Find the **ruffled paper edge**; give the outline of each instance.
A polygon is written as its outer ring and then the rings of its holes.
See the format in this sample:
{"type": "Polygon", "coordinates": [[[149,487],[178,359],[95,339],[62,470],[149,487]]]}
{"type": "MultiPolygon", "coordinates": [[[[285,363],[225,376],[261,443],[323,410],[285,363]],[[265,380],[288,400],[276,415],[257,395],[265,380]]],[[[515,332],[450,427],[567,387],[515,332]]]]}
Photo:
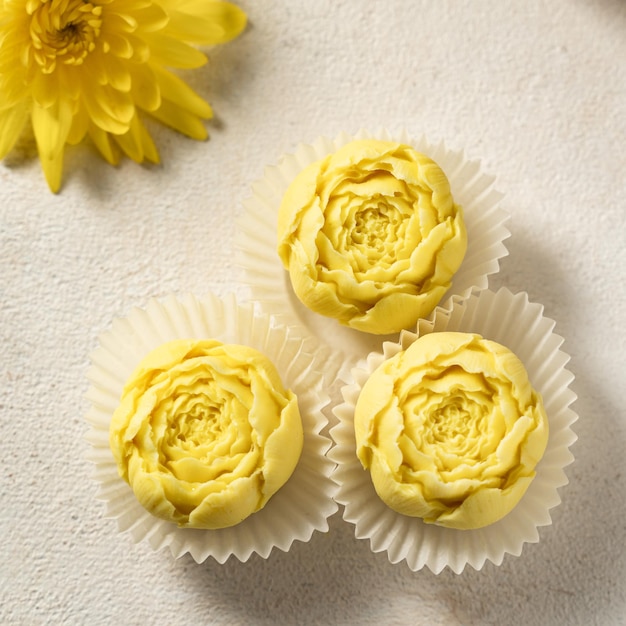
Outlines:
{"type": "Polygon", "coordinates": [[[369,540],[373,552],[386,552],[391,563],[405,561],[411,570],[416,571],[426,567],[437,574],[447,567],[458,574],[468,565],[479,571],[487,560],[499,566],[507,553],[519,557],[525,543],[539,542],[538,528],[552,523],[550,511],[562,501],[558,490],[569,482],[564,469],[575,460],[569,448],[578,439],[571,426],[579,418],[569,407],[577,397],[570,387],[575,376],[564,367],[571,358],[560,349],[564,339],[553,332],[555,321],[543,316],[543,306],[529,301],[526,292],[515,294],[504,288],[496,292],[484,290],[462,301],[452,302],[448,308],[438,307],[430,320],[420,320],[416,332],[402,331],[398,342],[384,342],[381,352],[373,352],[352,371],[353,382],[342,388],[343,401],[332,409],[339,422],[329,431],[335,443],[328,456],[337,464],[333,477],[339,488],[335,500],[344,507],[343,519],[355,526],[355,537],[369,540]],[[363,384],[382,362],[410,345],[421,335],[446,330],[474,332],[504,345],[516,353],[526,367],[532,386],[542,394],[549,421],[549,438],[546,450],[536,469],[536,476],[520,502],[511,513],[492,525],[476,530],[458,530],[440,527],[396,513],[378,498],[368,472],[364,470],[357,458],[353,423],[354,407],[363,384]]]}
{"type": "Polygon", "coordinates": [[[105,503],[105,517],[116,520],[119,531],[129,533],[135,543],[147,540],[155,551],[168,547],[173,557],[179,558],[188,552],[198,564],[210,557],[223,564],[232,555],[244,563],[255,553],[266,559],[273,549],[288,551],[294,541],[308,542],[315,531],[328,532],[328,519],[338,508],[333,498],[337,488],[331,477],[335,465],[326,455],[331,445],[330,439],[322,433],[329,423],[323,411],[329,402],[318,361],[304,349],[303,342],[287,327],[261,311],[252,303],[238,304],[233,294],[222,299],[212,294],[199,298],[190,294],[150,300],[145,308],[133,308],[127,317],[114,320],[110,330],[99,335],[99,347],[90,355],[91,364],[87,376],[91,384],[86,396],[91,405],[85,418],[90,427],[85,437],[90,446],[85,458],[94,465],[92,476],[98,486],[96,498],[105,503]],[[217,530],[186,529],[152,516],[140,505],[130,487],[119,476],[109,445],[109,424],[125,383],[140,360],[150,351],[165,342],[181,338],[214,338],[226,343],[237,343],[253,347],[264,353],[276,366],[285,385],[296,393],[303,422],[304,440],[302,455],[294,472],[286,484],[272,497],[265,507],[236,526],[217,530]]]}

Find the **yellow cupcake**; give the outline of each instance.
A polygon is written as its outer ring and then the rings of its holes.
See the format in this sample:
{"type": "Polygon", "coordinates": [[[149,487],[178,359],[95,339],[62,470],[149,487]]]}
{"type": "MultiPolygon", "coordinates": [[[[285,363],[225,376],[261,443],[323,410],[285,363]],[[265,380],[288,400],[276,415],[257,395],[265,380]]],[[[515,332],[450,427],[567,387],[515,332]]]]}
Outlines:
{"type": "Polygon", "coordinates": [[[121,477],[129,483],[140,503],[155,516],[171,521],[182,527],[216,529],[235,525],[263,507],[288,479],[297,465],[303,446],[303,431],[296,395],[285,389],[274,366],[263,354],[249,347],[223,344],[214,340],[177,340],[162,345],[144,358],[125,385],[119,406],[112,417],[109,442],[121,477]]]}
{"type": "Polygon", "coordinates": [[[354,425],[358,456],[364,468],[369,469],[376,492],[389,507],[402,514],[421,518],[426,522],[457,529],[473,529],[486,526],[502,518],[516,506],[535,475],[535,468],[546,448],[548,437],[548,421],[540,395],[532,389],[524,366],[509,349],[475,334],[456,332],[437,332],[422,336],[409,347],[381,364],[364,384],[355,407],[354,425]]]}
{"type": "Polygon", "coordinates": [[[278,255],[289,274],[294,291],[303,304],[319,314],[334,318],[346,326],[372,334],[386,334],[410,327],[433,310],[450,287],[453,276],[461,264],[468,246],[462,210],[453,200],[448,180],[439,166],[428,157],[401,143],[373,140],[356,140],[302,170],[287,189],[280,206],[278,220],[278,255]]]}

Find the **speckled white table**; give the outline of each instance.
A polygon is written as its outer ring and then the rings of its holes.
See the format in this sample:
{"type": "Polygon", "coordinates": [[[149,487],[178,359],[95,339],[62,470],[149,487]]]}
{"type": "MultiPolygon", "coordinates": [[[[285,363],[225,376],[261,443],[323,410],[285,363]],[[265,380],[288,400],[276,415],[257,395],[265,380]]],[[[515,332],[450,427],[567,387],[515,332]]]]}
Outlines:
{"type": "Polygon", "coordinates": [[[48,192],[29,141],[0,165],[0,264],[1,496],[0,622],[11,624],[525,624],[620,624],[626,614],[626,427],[624,366],[626,289],[621,273],[626,264],[626,5],[621,0],[485,1],[472,2],[284,0],[263,3],[241,0],[251,25],[240,39],[214,52],[210,66],[189,75],[189,80],[216,108],[209,143],[195,143],[163,128],[154,128],[164,165],[144,168],[127,161],[113,170],[84,146],[68,151],[65,186],[57,197],[48,192]],[[104,517],[84,455],[88,355],[112,319],[151,299],[172,293],[239,292],[232,250],[236,218],[252,181],[283,153],[320,135],[382,126],[443,139],[482,161],[505,196],[502,205],[511,214],[509,252],[489,286],[527,292],[558,325],[575,379],[578,442],[572,448],[576,457],[551,526],[540,529],[540,543],[525,546],[521,556],[461,574],[412,572],[403,564],[391,565],[384,554],[373,554],[338,513],[331,519],[329,532],[264,560],[195,563],[189,556],[174,562],[168,552],[154,553],[147,543],[136,545],[104,517]]]}

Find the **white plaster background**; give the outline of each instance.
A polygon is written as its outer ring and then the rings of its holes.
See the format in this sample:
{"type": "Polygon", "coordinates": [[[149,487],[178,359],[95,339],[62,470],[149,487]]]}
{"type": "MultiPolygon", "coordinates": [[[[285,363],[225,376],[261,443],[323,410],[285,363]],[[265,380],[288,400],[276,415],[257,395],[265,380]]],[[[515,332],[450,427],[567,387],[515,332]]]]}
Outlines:
{"type": "Polygon", "coordinates": [[[187,77],[216,108],[208,142],[199,144],[160,127],[153,128],[164,165],[144,168],[128,161],[112,169],[84,146],[68,151],[64,190],[57,196],[49,194],[28,138],[0,167],[0,445],[3,467],[0,477],[0,622],[11,624],[527,624],[620,624],[626,614],[626,415],[624,410],[626,335],[624,270],[626,263],[626,4],[619,0],[420,1],[239,0],[251,23],[242,38],[212,53],[212,65],[187,77]],[[489,285],[527,292],[557,323],[575,380],[578,443],[561,504],[553,513],[553,525],[540,530],[540,543],[526,546],[521,557],[461,574],[413,572],[370,550],[336,514],[329,532],[264,560],[195,563],[189,556],[174,562],[168,552],[154,553],[147,543],[135,545],[104,517],[84,457],[88,354],[97,346],[97,335],[132,307],[169,293],[238,291],[231,246],[242,201],[266,164],[316,136],[382,126],[439,138],[481,160],[505,195],[502,206],[511,213],[509,255],[489,285]]]}

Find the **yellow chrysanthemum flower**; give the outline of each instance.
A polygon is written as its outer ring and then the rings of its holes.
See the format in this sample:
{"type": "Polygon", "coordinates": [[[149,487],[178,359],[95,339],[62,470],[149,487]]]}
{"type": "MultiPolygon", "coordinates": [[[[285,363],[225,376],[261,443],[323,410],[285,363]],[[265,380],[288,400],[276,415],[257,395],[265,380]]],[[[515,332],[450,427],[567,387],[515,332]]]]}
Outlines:
{"type": "Polygon", "coordinates": [[[142,111],[194,139],[206,139],[207,133],[203,120],[213,116],[210,105],[167,68],[198,68],[208,59],[195,45],[213,45],[227,42],[241,33],[246,23],[246,14],[232,3],[215,0],[0,0],[0,159],[12,150],[30,117],[42,166],[50,188],[55,192],[60,188],[65,144],[77,144],[88,135],[108,163],[116,164],[122,152],[137,162],[159,160],[158,152],[141,118],[142,111]]]}

